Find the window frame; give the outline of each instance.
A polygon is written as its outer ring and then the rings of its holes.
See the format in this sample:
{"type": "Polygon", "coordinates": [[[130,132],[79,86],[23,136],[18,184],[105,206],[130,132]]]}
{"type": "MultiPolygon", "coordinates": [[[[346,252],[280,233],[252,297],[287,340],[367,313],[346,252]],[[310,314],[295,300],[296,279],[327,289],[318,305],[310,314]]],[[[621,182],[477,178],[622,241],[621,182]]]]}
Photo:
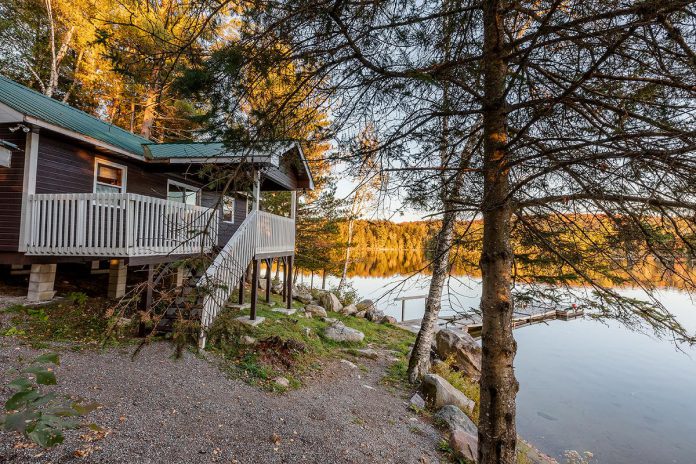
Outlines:
{"type": "Polygon", "coordinates": [[[221,218],[222,222],[229,224],[235,224],[235,215],[237,207],[237,197],[230,195],[223,195],[222,200],[222,213],[221,218]],[[226,197],[232,200],[231,216],[231,220],[225,220],[225,198],[226,197]]]}
{"type": "Polygon", "coordinates": [[[113,187],[113,185],[109,184],[105,184],[98,181],[98,169],[100,164],[118,169],[122,171],[121,180],[122,185],[119,188],[119,192],[112,192],[122,194],[127,193],[127,166],[102,158],[95,158],[94,167],[93,193],[97,194],[97,185],[107,185],[113,187]]]}
{"type": "MultiPolygon", "coordinates": [[[[201,188],[188,184],[178,181],[171,179],[167,179],[167,188],[166,197],[167,201],[174,201],[169,199],[170,186],[173,185],[183,188],[187,190],[194,191],[196,195],[196,199],[195,206],[200,206],[201,202],[201,188]]],[[[183,204],[188,204],[184,202],[183,204]]]]}

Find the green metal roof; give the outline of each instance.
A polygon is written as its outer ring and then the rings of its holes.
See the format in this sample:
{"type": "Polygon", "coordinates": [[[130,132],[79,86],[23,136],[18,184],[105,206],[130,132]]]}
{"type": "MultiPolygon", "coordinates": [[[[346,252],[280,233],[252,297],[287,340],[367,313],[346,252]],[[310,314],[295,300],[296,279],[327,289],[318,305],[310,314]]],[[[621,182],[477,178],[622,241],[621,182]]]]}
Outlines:
{"type": "Polygon", "coordinates": [[[152,159],[189,158],[210,158],[222,156],[235,156],[232,154],[227,154],[228,150],[223,143],[217,142],[203,142],[199,143],[193,142],[187,143],[152,143],[144,144],[145,156],[152,159]]]}
{"type": "Polygon", "coordinates": [[[0,75],[0,102],[20,113],[100,141],[136,155],[144,156],[142,145],[151,141],[108,123],[59,101],[37,92],[0,75]]]}
{"type": "Polygon", "coordinates": [[[146,158],[157,160],[194,158],[199,159],[228,158],[243,158],[250,159],[257,156],[281,155],[292,148],[293,143],[272,143],[261,145],[256,148],[245,148],[233,149],[220,142],[178,142],[176,143],[152,143],[144,144],[145,154],[146,158]]]}

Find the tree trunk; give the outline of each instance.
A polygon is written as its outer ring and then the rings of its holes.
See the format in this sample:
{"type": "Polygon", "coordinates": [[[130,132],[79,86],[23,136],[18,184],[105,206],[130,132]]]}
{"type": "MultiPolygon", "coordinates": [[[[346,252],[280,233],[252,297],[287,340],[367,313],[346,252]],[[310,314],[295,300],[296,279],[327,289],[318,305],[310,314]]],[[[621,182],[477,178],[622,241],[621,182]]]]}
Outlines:
{"type": "Polygon", "coordinates": [[[147,139],[151,139],[156,113],[156,109],[157,91],[153,88],[148,93],[144,104],[143,113],[143,118],[141,126],[140,135],[147,139]]]}
{"type": "Polygon", "coordinates": [[[351,217],[348,223],[348,234],[345,255],[344,263],[341,278],[338,287],[339,292],[345,285],[347,280],[347,273],[349,265],[350,259],[350,254],[352,243],[353,228],[354,222],[353,217],[355,205],[355,197],[353,203],[351,210],[351,217]]]}
{"type": "Polygon", "coordinates": [[[423,318],[409,362],[408,373],[410,383],[415,383],[429,371],[430,365],[430,355],[432,338],[436,327],[441,305],[442,292],[445,280],[448,276],[449,266],[449,258],[456,218],[456,213],[449,208],[445,207],[442,226],[438,235],[430,285],[423,318]]]}
{"type": "Polygon", "coordinates": [[[504,27],[500,1],[490,0],[484,2],[483,12],[484,30],[484,93],[483,112],[484,134],[484,194],[482,202],[482,212],[484,225],[482,251],[480,262],[482,273],[482,374],[480,382],[480,404],[478,458],[479,464],[516,464],[516,448],[515,401],[518,385],[514,375],[513,362],[516,351],[516,344],[512,331],[513,304],[511,291],[512,251],[510,240],[511,205],[509,198],[509,172],[505,164],[508,158],[505,95],[506,78],[508,69],[505,60],[504,27]]]}

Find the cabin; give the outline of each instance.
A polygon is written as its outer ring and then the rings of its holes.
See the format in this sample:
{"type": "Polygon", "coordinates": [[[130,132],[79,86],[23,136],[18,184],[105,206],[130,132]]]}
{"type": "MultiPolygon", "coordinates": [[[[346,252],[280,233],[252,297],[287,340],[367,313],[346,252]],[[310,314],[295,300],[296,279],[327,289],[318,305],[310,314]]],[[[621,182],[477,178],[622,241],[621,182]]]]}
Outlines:
{"type": "MultiPolygon", "coordinates": [[[[257,280],[260,261],[280,260],[291,272],[295,246],[295,212],[297,191],[313,189],[313,181],[306,158],[297,142],[267,144],[254,150],[230,149],[222,143],[155,143],[32,90],[0,75],[0,265],[10,265],[17,271],[30,272],[27,300],[35,302],[53,298],[57,264],[85,262],[85,270],[108,267],[109,280],[107,294],[113,299],[125,295],[128,266],[154,266],[202,253],[215,258],[198,284],[211,286],[203,304],[202,321],[208,325],[231,296],[251,264],[257,280]],[[263,211],[260,194],[264,191],[291,191],[290,209],[283,215],[263,211]],[[241,172],[248,181],[242,189],[232,190],[222,182],[211,182],[212,173],[241,172]]],[[[291,285],[286,281],[286,300],[291,301],[291,285]]]]}

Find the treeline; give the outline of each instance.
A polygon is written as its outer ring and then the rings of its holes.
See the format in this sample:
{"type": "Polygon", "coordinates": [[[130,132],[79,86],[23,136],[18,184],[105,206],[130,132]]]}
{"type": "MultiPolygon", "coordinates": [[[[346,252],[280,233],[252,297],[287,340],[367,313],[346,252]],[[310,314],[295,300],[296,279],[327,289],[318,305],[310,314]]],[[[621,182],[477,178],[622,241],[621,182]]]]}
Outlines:
{"type": "MultiPolygon", "coordinates": [[[[439,227],[439,221],[422,221],[397,223],[385,220],[355,220],[353,227],[353,248],[368,250],[420,250],[425,249],[439,227]]],[[[339,227],[341,237],[347,237],[348,226],[347,222],[342,222],[339,227]]]]}

